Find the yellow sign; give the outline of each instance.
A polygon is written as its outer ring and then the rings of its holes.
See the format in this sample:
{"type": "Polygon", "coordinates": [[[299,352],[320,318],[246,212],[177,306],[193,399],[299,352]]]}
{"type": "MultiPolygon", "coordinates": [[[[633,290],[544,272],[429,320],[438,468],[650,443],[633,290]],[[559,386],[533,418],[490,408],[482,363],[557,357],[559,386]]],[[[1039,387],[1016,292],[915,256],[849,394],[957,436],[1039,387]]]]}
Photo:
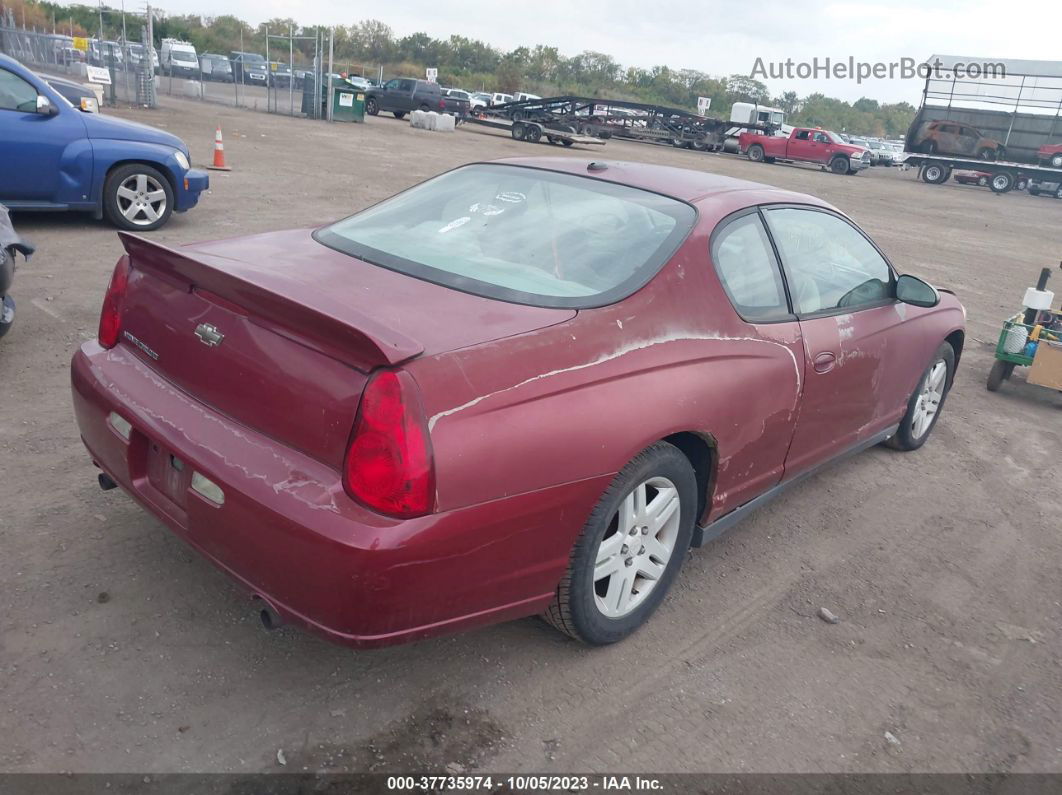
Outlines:
{"type": "Polygon", "coordinates": [[[85,37],[73,37],[73,48],[80,51],[84,52],[88,52],[88,39],[85,37]]]}

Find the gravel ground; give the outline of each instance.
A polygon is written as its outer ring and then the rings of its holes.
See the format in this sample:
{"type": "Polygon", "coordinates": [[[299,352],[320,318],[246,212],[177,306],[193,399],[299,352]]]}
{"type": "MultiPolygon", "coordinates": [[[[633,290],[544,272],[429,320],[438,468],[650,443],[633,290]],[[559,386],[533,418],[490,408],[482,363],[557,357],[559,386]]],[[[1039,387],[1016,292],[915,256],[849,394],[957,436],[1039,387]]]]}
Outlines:
{"type": "Polygon", "coordinates": [[[180,134],[200,163],[209,160],[215,124],[222,124],[231,174],[212,174],[212,191],[153,238],[178,243],[326,222],[464,161],[530,153],[651,161],[745,177],[821,196],[853,215],[901,268],[957,291],[969,310],[969,338],[952,397],[929,445],[911,456],[876,448],[814,478],[711,545],[691,554],[674,591],[647,627],[624,643],[604,649],[581,648],[532,618],[454,637],[371,652],[353,652],[291,629],[263,632],[244,593],[118,491],[101,493],[72,419],[67,367],[77,344],[94,336],[101,296],[121,246],[112,228],[82,216],[18,215],[15,224],[40,250],[14,281],[19,320],[0,346],[0,735],[0,771],[116,772],[362,770],[422,772],[454,762],[470,769],[529,771],[1062,771],[1061,502],[1058,482],[1062,396],[1016,380],[994,395],[984,389],[995,334],[1040,270],[1059,261],[1061,202],[1019,194],[999,196],[977,187],[923,185],[910,173],[880,170],[843,178],[810,167],[754,164],[738,158],[612,140],[601,150],[531,147],[485,129],[430,134],[383,116],[361,125],[328,125],[168,98],[161,110],[115,112],[180,134]],[[841,618],[831,625],[817,616],[823,606],[841,618]]]}

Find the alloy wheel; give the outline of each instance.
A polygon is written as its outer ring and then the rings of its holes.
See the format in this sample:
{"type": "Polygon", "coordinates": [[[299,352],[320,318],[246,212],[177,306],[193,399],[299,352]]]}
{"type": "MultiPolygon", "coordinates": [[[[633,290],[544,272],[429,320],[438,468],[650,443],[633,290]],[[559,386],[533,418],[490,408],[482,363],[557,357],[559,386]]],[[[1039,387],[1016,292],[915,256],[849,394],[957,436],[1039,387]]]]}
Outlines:
{"type": "Polygon", "coordinates": [[[596,606],[603,616],[614,619],[623,618],[638,608],[659,582],[675,549],[681,522],[681,509],[678,489],[667,477],[655,476],[641,483],[628,493],[613,516],[597,551],[593,580],[596,606]]]}
{"type": "Polygon", "coordinates": [[[140,173],[131,175],[122,182],[117,189],[117,201],[119,212],[130,223],[137,226],[147,226],[156,222],[165,213],[167,206],[166,192],[161,184],[152,176],[140,173]]]}
{"type": "Polygon", "coordinates": [[[944,396],[948,368],[946,362],[942,359],[938,359],[932,366],[927,375],[916,405],[912,421],[912,434],[915,439],[919,439],[926,434],[932,425],[944,396]]]}

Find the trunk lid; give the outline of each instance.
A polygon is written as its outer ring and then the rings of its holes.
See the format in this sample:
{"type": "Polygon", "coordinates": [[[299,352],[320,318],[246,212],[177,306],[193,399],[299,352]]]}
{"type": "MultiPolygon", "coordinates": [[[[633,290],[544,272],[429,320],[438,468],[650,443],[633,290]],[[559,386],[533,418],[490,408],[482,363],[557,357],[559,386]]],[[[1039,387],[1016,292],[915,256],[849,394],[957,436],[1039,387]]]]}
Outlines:
{"type": "Polygon", "coordinates": [[[316,243],[306,229],[189,245],[174,250],[127,233],[120,233],[132,266],[122,320],[122,342],[177,387],[228,416],[331,465],[340,467],[363,387],[373,369],[523,333],[570,319],[576,312],[511,304],[462,293],[381,268],[316,243]]]}

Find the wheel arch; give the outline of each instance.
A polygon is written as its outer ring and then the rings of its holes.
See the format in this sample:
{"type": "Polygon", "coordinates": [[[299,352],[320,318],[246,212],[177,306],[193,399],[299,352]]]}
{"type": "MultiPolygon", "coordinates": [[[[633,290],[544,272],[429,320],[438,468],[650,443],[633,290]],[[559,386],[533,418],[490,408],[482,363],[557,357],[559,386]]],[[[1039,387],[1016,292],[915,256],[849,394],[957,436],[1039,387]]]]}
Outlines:
{"type": "Polygon", "coordinates": [[[664,437],[660,440],[677,447],[689,461],[696,476],[698,488],[697,520],[699,524],[705,517],[711,504],[711,491],[714,486],[718,456],[718,449],[716,441],[710,434],[696,431],[681,431],[664,437]]]}
{"type": "Polygon", "coordinates": [[[955,354],[955,362],[956,368],[959,363],[963,350],[965,339],[965,332],[961,329],[956,329],[947,335],[944,341],[948,343],[952,348],[955,354]]]}

